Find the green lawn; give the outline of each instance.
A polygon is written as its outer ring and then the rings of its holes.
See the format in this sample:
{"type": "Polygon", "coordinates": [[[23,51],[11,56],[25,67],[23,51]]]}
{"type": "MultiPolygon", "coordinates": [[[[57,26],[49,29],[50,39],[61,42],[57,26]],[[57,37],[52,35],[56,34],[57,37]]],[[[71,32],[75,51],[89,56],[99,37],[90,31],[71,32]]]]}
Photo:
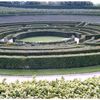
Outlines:
{"type": "Polygon", "coordinates": [[[0,74],[3,75],[56,75],[58,74],[61,75],[59,74],[63,75],[68,74],[83,73],[98,72],[100,72],[100,65],[98,66],[86,67],[80,68],[76,68],[62,69],[48,69],[34,70],[20,70],[22,69],[18,70],[14,70],[4,69],[0,69],[0,74]]]}
{"type": "Polygon", "coordinates": [[[62,40],[64,37],[51,36],[37,36],[33,37],[25,38],[21,39],[21,41],[28,42],[44,42],[57,41],[62,40]]]}

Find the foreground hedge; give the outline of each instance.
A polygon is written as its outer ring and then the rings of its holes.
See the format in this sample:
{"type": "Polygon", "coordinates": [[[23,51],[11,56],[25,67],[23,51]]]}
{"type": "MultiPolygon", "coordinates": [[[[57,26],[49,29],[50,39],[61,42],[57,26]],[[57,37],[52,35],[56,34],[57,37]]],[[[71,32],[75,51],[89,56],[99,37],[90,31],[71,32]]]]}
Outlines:
{"type": "Polygon", "coordinates": [[[69,55],[65,55],[59,56],[61,55],[53,56],[37,56],[39,57],[35,56],[34,57],[30,56],[32,57],[16,56],[3,56],[1,57],[0,55],[0,68],[16,69],[20,68],[23,69],[33,69],[48,68],[67,68],[82,67],[97,65],[100,65],[100,53],[95,53],[91,54],[92,53],[88,54],[77,54],[69,55]]]}
{"type": "Polygon", "coordinates": [[[28,98],[33,98],[37,99],[38,98],[43,98],[41,99],[46,98],[46,99],[53,98],[66,98],[64,99],[71,98],[96,98],[100,99],[100,77],[93,77],[95,78],[90,78],[84,81],[81,81],[76,79],[72,81],[66,81],[62,78],[59,80],[56,79],[55,81],[49,81],[51,82],[44,80],[46,81],[36,81],[34,78],[32,81],[28,81],[24,82],[21,83],[17,81],[14,83],[7,84],[4,80],[1,84],[0,82],[0,98],[22,98],[20,99],[25,98],[23,99],[28,98]]]}

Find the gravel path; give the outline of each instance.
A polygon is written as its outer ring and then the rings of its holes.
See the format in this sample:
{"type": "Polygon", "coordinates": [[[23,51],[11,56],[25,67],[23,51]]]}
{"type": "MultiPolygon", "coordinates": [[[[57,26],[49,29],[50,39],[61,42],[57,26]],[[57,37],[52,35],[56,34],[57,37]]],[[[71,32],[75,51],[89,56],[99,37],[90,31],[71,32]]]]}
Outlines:
{"type": "MultiPolygon", "coordinates": [[[[50,81],[58,79],[61,79],[61,77],[64,77],[65,80],[72,80],[77,78],[78,79],[84,80],[88,78],[93,77],[100,76],[100,72],[92,72],[94,73],[89,73],[79,74],[75,74],[61,75],[53,75],[41,76],[37,76],[35,77],[37,81],[38,80],[46,80],[50,81]]],[[[31,76],[12,76],[0,75],[0,82],[5,78],[6,78],[6,82],[10,83],[11,82],[15,82],[17,80],[21,81],[20,82],[28,80],[32,80],[33,77],[31,76]]]]}

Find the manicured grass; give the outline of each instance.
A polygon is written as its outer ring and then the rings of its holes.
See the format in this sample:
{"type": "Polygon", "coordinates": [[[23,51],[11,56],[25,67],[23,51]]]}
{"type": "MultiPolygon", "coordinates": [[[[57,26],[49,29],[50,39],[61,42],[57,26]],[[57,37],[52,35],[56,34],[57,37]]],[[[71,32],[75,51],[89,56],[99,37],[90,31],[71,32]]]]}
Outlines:
{"type": "Polygon", "coordinates": [[[28,42],[44,42],[57,41],[61,40],[65,37],[61,37],[51,36],[36,36],[34,37],[33,37],[21,39],[21,41],[28,42]]]}
{"type": "Polygon", "coordinates": [[[0,75],[38,75],[36,76],[41,75],[56,75],[60,74],[58,75],[62,74],[60,75],[71,74],[85,73],[96,72],[100,72],[100,64],[99,66],[85,67],[81,68],[83,67],[79,68],[75,68],[61,69],[46,69],[32,70],[23,70],[19,69],[15,70],[14,68],[14,70],[4,69],[0,69],[0,75]]]}

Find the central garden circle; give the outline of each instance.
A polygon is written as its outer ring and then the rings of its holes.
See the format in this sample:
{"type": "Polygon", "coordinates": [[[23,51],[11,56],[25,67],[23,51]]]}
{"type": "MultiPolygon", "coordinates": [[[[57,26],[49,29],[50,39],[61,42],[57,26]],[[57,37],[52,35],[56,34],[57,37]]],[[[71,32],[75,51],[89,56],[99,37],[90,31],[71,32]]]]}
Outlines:
{"type": "Polygon", "coordinates": [[[18,34],[15,36],[18,41],[29,42],[55,42],[66,41],[70,40],[72,35],[76,33],[69,33],[59,32],[45,31],[40,31],[38,32],[27,32],[18,34]]]}

